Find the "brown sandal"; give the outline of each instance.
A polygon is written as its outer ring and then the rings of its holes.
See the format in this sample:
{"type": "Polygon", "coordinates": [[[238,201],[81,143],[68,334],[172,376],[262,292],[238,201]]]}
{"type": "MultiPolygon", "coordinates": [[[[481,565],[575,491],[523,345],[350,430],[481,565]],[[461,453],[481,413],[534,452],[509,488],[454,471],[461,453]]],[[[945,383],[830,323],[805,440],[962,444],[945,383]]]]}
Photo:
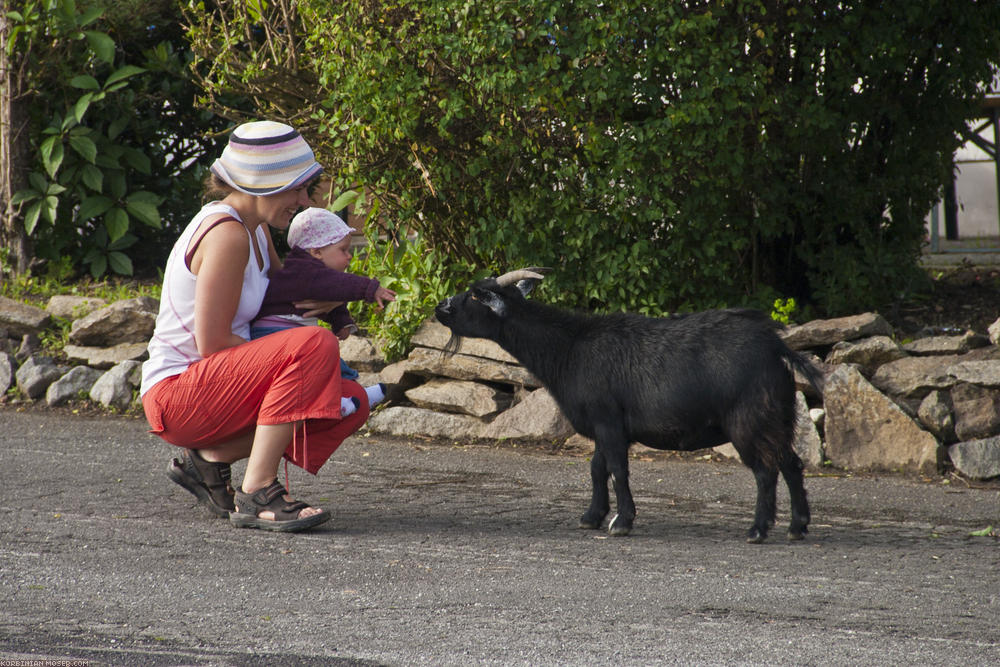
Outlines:
{"type": "Polygon", "coordinates": [[[235,509],[234,500],[234,491],[230,483],[231,477],[231,464],[205,461],[196,450],[185,449],[180,459],[172,459],[167,474],[172,480],[192,493],[216,515],[225,518],[235,509]]]}
{"type": "Polygon", "coordinates": [[[287,490],[275,479],[274,483],[251,494],[244,493],[241,489],[236,491],[235,496],[236,510],[229,515],[230,521],[234,526],[284,532],[297,532],[324,523],[331,518],[329,512],[323,510],[313,516],[299,517],[301,510],[311,507],[306,503],[299,501],[288,501],[283,498],[287,490]],[[263,511],[272,511],[275,516],[275,520],[263,519],[258,516],[263,511]]]}

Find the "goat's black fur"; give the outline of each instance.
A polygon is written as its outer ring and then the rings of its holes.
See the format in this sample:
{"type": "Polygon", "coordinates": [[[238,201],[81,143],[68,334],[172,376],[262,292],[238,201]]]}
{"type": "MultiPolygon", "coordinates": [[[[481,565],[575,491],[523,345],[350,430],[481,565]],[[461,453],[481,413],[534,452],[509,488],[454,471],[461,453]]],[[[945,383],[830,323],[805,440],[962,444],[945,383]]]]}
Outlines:
{"type": "Polygon", "coordinates": [[[732,442],[746,465],[753,470],[758,490],[755,517],[747,538],[753,542],[763,541],[775,520],[776,486],[779,471],[789,487],[791,506],[790,539],[802,539],[811,518],[803,482],[803,464],[793,448],[795,413],[795,390],[791,367],[799,368],[814,385],[820,385],[819,371],[785,345],[776,332],[777,325],[763,312],[747,309],[716,310],[659,319],[630,314],[595,316],[570,312],[524,299],[537,280],[530,278],[502,288],[494,278],[476,282],[470,290],[439,303],[436,316],[456,336],[490,338],[514,356],[546,386],[576,431],[596,442],[591,468],[593,491],[591,505],[581,519],[581,527],[599,528],[609,511],[608,479],[610,474],[617,500],[617,512],[608,529],[615,536],[629,533],[636,512],[628,481],[628,450],[632,441],[665,450],[693,450],[732,442]]]}

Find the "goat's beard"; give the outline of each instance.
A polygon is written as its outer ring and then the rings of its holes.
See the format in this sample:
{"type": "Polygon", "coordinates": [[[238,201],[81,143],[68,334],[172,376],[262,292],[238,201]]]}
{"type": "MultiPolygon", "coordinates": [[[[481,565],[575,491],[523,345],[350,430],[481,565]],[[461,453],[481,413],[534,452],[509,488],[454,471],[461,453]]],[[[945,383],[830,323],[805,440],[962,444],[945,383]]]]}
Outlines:
{"type": "Polygon", "coordinates": [[[462,337],[452,333],[448,341],[442,351],[445,356],[450,357],[456,354],[461,344],[462,337]]]}

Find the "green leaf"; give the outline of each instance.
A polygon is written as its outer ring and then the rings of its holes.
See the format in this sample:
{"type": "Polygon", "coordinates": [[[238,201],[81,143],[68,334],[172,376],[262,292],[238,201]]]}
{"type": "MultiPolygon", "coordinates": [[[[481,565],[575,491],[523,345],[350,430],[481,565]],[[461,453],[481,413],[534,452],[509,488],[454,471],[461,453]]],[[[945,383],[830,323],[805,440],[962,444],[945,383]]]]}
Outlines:
{"type": "Polygon", "coordinates": [[[125,210],[115,207],[107,212],[104,217],[104,225],[107,230],[109,237],[111,243],[120,238],[128,231],[129,225],[129,217],[125,210]]]}
{"type": "Polygon", "coordinates": [[[56,216],[59,202],[57,197],[49,195],[45,197],[42,211],[42,215],[49,223],[54,225],[56,221],[56,216]]]}
{"type": "Polygon", "coordinates": [[[133,234],[127,233],[119,239],[107,245],[107,251],[122,250],[127,249],[136,243],[139,239],[133,234]]]}
{"type": "Polygon", "coordinates": [[[151,173],[151,162],[148,156],[137,149],[126,147],[124,151],[124,157],[127,164],[138,171],[147,175],[151,173]]]}
{"type": "Polygon", "coordinates": [[[36,226],[42,210],[43,202],[44,201],[40,200],[30,206],[25,214],[24,227],[25,232],[27,235],[31,235],[36,226]]]}
{"type": "Polygon", "coordinates": [[[247,10],[254,22],[257,23],[261,22],[265,19],[264,14],[267,8],[267,2],[264,0],[248,0],[247,5],[247,10]]]}
{"type": "Polygon", "coordinates": [[[992,525],[991,525],[981,530],[970,532],[969,535],[975,537],[987,537],[994,536],[994,529],[992,525]]]}
{"type": "Polygon", "coordinates": [[[120,199],[124,197],[127,191],[127,185],[124,170],[120,169],[115,169],[109,172],[106,170],[105,175],[106,189],[109,195],[116,199],[120,199]]]}
{"type": "Polygon", "coordinates": [[[349,190],[340,194],[329,208],[333,211],[339,211],[353,204],[360,196],[360,192],[349,190]]]}
{"type": "Polygon", "coordinates": [[[81,223],[103,214],[112,206],[113,202],[110,198],[100,195],[85,198],[82,202],[77,212],[77,222],[81,223]]]}
{"type": "Polygon", "coordinates": [[[85,31],[85,35],[90,46],[99,59],[109,64],[113,63],[115,51],[115,43],[106,33],[95,31],[85,31]]]}
{"type": "Polygon", "coordinates": [[[99,6],[91,8],[77,18],[77,25],[81,27],[85,27],[99,18],[104,12],[104,8],[99,6]]]}
{"type": "Polygon", "coordinates": [[[29,182],[34,189],[39,193],[45,193],[48,189],[49,183],[43,175],[37,172],[31,172],[28,177],[29,182]]]}
{"type": "Polygon", "coordinates": [[[93,278],[98,278],[107,270],[107,259],[104,255],[99,255],[90,262],[90,272],[93,278]]]}
{"type": "Polygon", "coordinates": [[[40,193],[32,189],[25,189],[17,192],[12,196],[11,205],[15,206],[26,201],[30,201],[39,198],[40,193]]]}
{"type": "Polygon", "coordinates": [[[101,192],[103,189],[103,173],[101,169],[91,164],[83,165],[81,172],[81,177],[83,182],[87,187],[96,192],[101,192]]]}
{"type": "Polygon", "coordinates": [[[95,77],[88,75],[77,75],[70,80],[70,85],[76,88],[96,91],[100,89],[100,84],[95,77]]]}
{"type": "Polygon", "coordinates": [[[114,251],[108,254],[108,261],[113,272],[120,275],[127,275],[131,276],[133,273],[133,266],[130,258],[122,252],[114,251]]]}
{"type": "Polygon", "coordinates": [[[151,192],[140,191],[132,194],[127,198],[126,205],[126,209],[132,216],[137,218],[146,225],[157,229],[161,228],[161,220],[158,208],[159,198],[151,192]]]}
{"type": "Polygon", "coordinates": [[[147,71],[144,69],[136,66],[126,65],[113,72],[104,83],[104,88],[106,89],[113,84],[117,82],[135,75],[147,71]]]}
{"type": "Polygon", "coordinates": [[[64,149],[59,135],[52,135],[43,142],[40,149],[43,165],[51,178],[55,178],[64,156],[64,149]]]}
{"type": "Polygon", "coordinates": [[[69,142],[72,148],[82,157],[92,164],[96,161],[97,148],[93,140],[85,136],[69,136],[69,142]]]}
{"type": "Polygon", "coordinates": [[[46,195],[59,195],[68,190],[68,188],[58,183],[50,183],[46,191],[46,195]]]}
{"type": "Polygon", "coordinates": [[[129,115],[121,115],[110,123],[107,132],[108,139],[114,140],[127,126],[130,120],[129,115]]]}
{"type": "Polygon", "coordinates": [[[130,194],[128,197],[128,201],[134,201],[146,203],[156,207],[163,202],[163,198],[150,191],[140,190],[130,194]]]}
{"type": "Polygon", "coordinates": [[[79,98],[74,107],[74,112],[73,114],[77,122],[82,122],[83,117],[89,107],[94,94],[88,93],[79,98]]]}

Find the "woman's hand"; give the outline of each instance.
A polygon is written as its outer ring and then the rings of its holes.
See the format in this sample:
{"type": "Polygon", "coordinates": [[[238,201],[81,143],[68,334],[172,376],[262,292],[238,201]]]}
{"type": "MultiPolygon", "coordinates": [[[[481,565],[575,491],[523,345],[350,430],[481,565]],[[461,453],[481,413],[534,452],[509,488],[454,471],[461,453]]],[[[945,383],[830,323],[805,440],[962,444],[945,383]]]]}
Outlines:
{"type": "Polygon", "coordinates": [[[306,317],[318,317],[329,312],[335,308],[342,305],[345,302],[333,301],[307,300],[293,302],[295,307],[301,309],[307,309],[303,316],[306,317]]]}

